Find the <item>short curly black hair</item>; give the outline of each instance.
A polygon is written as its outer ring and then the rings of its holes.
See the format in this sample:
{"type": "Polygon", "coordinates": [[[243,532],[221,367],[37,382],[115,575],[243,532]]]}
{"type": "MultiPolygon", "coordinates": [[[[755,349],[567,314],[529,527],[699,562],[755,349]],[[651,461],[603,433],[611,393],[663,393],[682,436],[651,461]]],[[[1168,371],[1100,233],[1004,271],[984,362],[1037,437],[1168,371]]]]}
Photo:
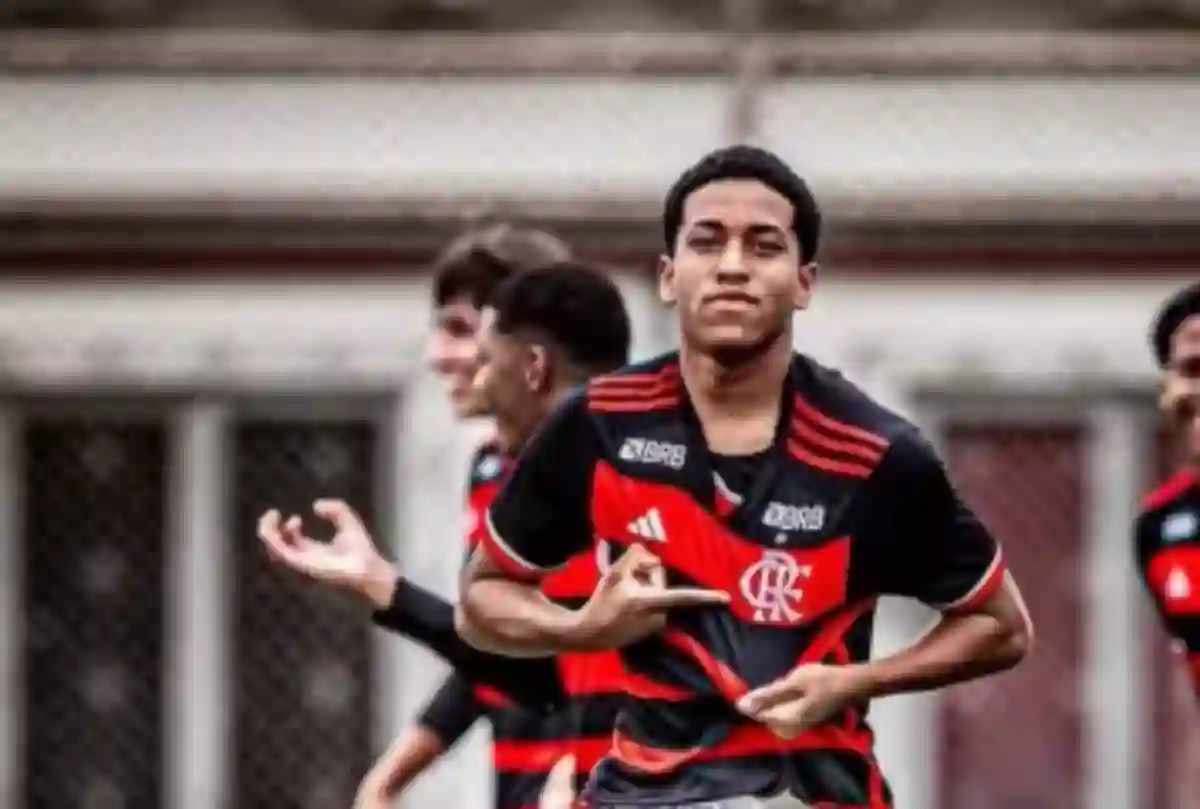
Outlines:
{"type": "Polygon", "coordinates": [[[433,262],[433,297],[435,306],[442,307],[455,300],[468,300],[477,310],[487,305],[498,287],[513,274],[534,267],[569,260],[571,253],[569,247],[560,239],[544,231],[502,223],[464,233],[451,242],[433,262]]]}
{"type": "Polygon", "coordinates": [[[820,242],[822,215],[818,204],[807,183],[779,156],[765,149],[748,145],[734,145],[711,151],[682,173],[667,194],[662,215],[663,236],[667,255],[673,255],[678,232],[681,227],[685,200],[693,192],[710,183],[723,180],[752,179],[763,183],[789,200],[793,207],[792,229],[797,238],[804,263],[810,263],[817,254],[820,242]]]}
{"type": "Polygon", "coordinates": [[[495,310],[495,329],[502,334],[529,332],[553,344],[565,361],[587,376],[613,371],[627,364],[631,340],[631,322],[621,294],[607,272],[578,263],[561,262],[514,275],[498,288],[489,305],[495,310]]]}
{"type": "Polygon", "coordinates": [[[1162,305],[1153,322],[1150,334],[1150,343],[1156,360],[1160,368],[1166,368],[1170,362],[1172,338],[1181,325],[1191,316],[1200,316],[1200,282],[1196,282],[1176,292],[1162,305]]]}

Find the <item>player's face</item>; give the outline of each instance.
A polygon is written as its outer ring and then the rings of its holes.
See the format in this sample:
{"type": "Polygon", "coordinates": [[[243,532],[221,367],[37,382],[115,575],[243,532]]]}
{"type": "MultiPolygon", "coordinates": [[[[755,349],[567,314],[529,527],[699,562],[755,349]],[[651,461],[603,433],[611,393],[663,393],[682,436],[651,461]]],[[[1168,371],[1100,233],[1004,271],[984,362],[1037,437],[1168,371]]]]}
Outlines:
{"type": "Polygon", "coordinates": [[[486,402],[480,399],[473,384],[477,363],[480,313],[469,300],[453,300],[434,311],[434,325],[429,337],[426,354],[429,366],[444,380],[454,413],[459,418],[468,418],[487,414],[486,402]]]}
{"type": "Polygon", "coordinates": [[[1200,314],[1186,318],[1172,337],[1170,359],[1165,377],[1163,403],[1185,440],[1189,456],[1193,463],[1200,463],[1200,314]]]}
{"type": "Polygon", "coordinates": [[[664,256],[660,263],[660,294],[664,301],[678,307],[685,339],[707,350],[749,349],[766,343],[787,330],[795,310],[807,308],[813,290],[816,264],[804,264],[792,226],[794,209],[786,197],[757,180],[725,180],[704,185],[686,198],[673,258],[664,256]]]}
{"type": "Polygon", "coordinates": [[[484,309],[479,334],[478,368],[474,380],[476,397],[488,403],[501,433],[519,433],[537,407],[536,399],[539,375],[536,349],[517,337],[496,332],[494,310],[484,309]]]}

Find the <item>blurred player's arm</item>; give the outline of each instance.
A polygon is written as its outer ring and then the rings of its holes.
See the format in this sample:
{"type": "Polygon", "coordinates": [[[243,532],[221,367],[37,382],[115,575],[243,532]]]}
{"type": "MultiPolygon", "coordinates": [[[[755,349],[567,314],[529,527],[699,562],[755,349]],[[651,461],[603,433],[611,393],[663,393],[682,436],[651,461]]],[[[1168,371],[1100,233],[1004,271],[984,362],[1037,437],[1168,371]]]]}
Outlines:
{"type": "Polygon", "coordinates": [[[776,682],[748,694],[738,707],[788,736],[823,723],[846,705],[888,695],[929,690],[974,679],[1010,668],[1027,656],[1034,630],[1018,587],[1006,569],[997,543],[966,505],[960,501],[933,449],[916,432],[898,438],[873,476],[863,502],[870,510],[866,535],[884,542],[866,547],[878,592],[914,598],[940,610],[941,616],[931,630],[908,647],[890,656],[850,666],[804,665],[776,682]]]}
{"type": "Polygon", "coordinates": [[[1169,597],[1171,566],[1165,552],[1156,563],[1156,557],[1162,549],[1162,521],[1144,514],[1137,522],[1135,530],[1136,564],[1140,578],[1151,598],[1156,612],[1184,659],[1194,692],[1200,699],[1200,599],[1191,595],[1191,588],[1200,586],[1196,581],[1189,582],[1188,597],[1175,599],[1169,597]]]}
{"type": "Polygon", "coordinates": [[[414,725],[404,731],[374,765],[361,784],[355,802],[355,809],[383,809],[391,804],[407,786],[459,741],[483,713],[483,708],[475,698],[470,683],[459,675],[450,675],[419,715],[414,725]]]}
{"type": "Polygon", "coordinates": [[[373,619],[377,625],[409,637],[435,652],[465,678],[491,686],[529,708],[555,704],[560,697],[558,671],[552,661],[521,661],[482,652],[462,640],[455,631],[454,605],[405,579],[396,566],[383,558],[359,516],[342,500],[319,501],[313,508],[317,515],[333,523],[336,535],[328,544],[305,536],[301,519],[295,516],[282,523],[277,511],[268,512],[259,520],[259,536],[273,559],[310,578],[352,590],[375,608],[373,619]]]}
{"type": "Polygon", "coordinates": [[[453,667],[460,677],[474,683],[486,684],[526,707],[536,708],[557,706],[565,697],[561,692],[557,666],[553,659],[517,659],[480,650],[463,640],[455,629],[455,605],[399,577],[393,599],[386,609],[375,611],[374,619],[377,625],[411,638],[432,650],[453,667]]]}
{"type": "Polygon", "coordinates": [[[727,595],[688,588],[667,589],[659,560],[639,545],[628,550],[601,578],[596,590],[583,608],[570,611],[543,597],[537,584],[547,574],[592,545],[594,532],[591,520],[592,472],[600,457],[598,442],[581,396],[572,397],[551,416],[523,452],[515,469],[487,511],[486,532],[463,573],[457,624],[459,635],[478,648],[519,657],[541,656],[562,652],[618,648],[662,628],[667,608],[727,602],[727,595]]]}

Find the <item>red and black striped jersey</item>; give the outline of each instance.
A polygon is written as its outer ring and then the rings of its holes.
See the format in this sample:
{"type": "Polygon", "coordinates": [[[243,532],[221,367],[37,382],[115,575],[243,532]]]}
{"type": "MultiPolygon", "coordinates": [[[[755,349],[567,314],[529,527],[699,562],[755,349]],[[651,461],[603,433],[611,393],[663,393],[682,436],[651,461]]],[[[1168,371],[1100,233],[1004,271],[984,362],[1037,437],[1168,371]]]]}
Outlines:
{"type": "Polygon", "coordinates": [[[1139,571],[1166,628],[1177,644],[1180,654],[1187,662],[1194,687],[1200,696],[1200,477],[1191,469],[1179,472],[1145,497],[1135,531],[1136,559],[1139,571]]]}
{"type": "MultiPolygon", "coordinates": [[[[473,696],[483,707],[493,729],[493,762],[495,774],[495,804],[498,809],[535,808],[544,782],[555,762],[570,752],[576,757],[578,787],[610,748],[622,682],[619,658],[615,653],[561,654],[557,661],[561,685],[566,693],[566,702],[549,711],[516,704],[498,689],[476,682],[473,696]]],[[[468,504],[468,554],[483,534],[484,514],[513,464],[494,444],[486,444],[478,450],[472,462],[468,504]]],[[[553,600],[574,607],[581,606],[595,589],[599,575],[595,553],[583,553],[569,560],[559,572],[543,581],[542,591],[553,600]]]]}
{"type": "Polygon", "coordinates": [[[970,609],[993,595],[1004,581],[1000,552],[993,538],[957,496],[937,455],[912,424],[885,409],[836,373],[796,354],[787,380],[776,443],[759,458],[716,458],[708,449],[680,376],[677,354],[671,354],[593,382],[552,416],[525,452],[487,513],[486,546],[492,559],[514,578],[541,580],[596,541],[603,556],[641,543],[662,559],[670,582],[726,591],[730,605],[672,612],[663,634],[621,650],[629,685],[609,756],[596,768],[585,794],[594,804],[687,803],[789,792],[810,805],[880,809],[891,805],[890,791],[874,759],[866,705],[855,706],[809,734],[787,741],[736,711],[739,697],[807,662],[847,664],[868,659],[876,597],[887,594],[912,597],[944,610],[970,609]]]}

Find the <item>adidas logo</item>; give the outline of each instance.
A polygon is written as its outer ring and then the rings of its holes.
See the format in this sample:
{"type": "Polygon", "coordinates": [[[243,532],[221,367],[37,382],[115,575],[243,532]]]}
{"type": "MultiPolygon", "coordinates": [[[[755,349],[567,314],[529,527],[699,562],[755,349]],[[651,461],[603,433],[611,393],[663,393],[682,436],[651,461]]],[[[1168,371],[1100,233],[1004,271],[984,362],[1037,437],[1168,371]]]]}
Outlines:
{"type": "Polygon", "coordinates": [[[644,539],[660,542],[665,542],[667,538],[658,508],[653,508],[629,523],[626,530],[630,533],[644,539]]]}

